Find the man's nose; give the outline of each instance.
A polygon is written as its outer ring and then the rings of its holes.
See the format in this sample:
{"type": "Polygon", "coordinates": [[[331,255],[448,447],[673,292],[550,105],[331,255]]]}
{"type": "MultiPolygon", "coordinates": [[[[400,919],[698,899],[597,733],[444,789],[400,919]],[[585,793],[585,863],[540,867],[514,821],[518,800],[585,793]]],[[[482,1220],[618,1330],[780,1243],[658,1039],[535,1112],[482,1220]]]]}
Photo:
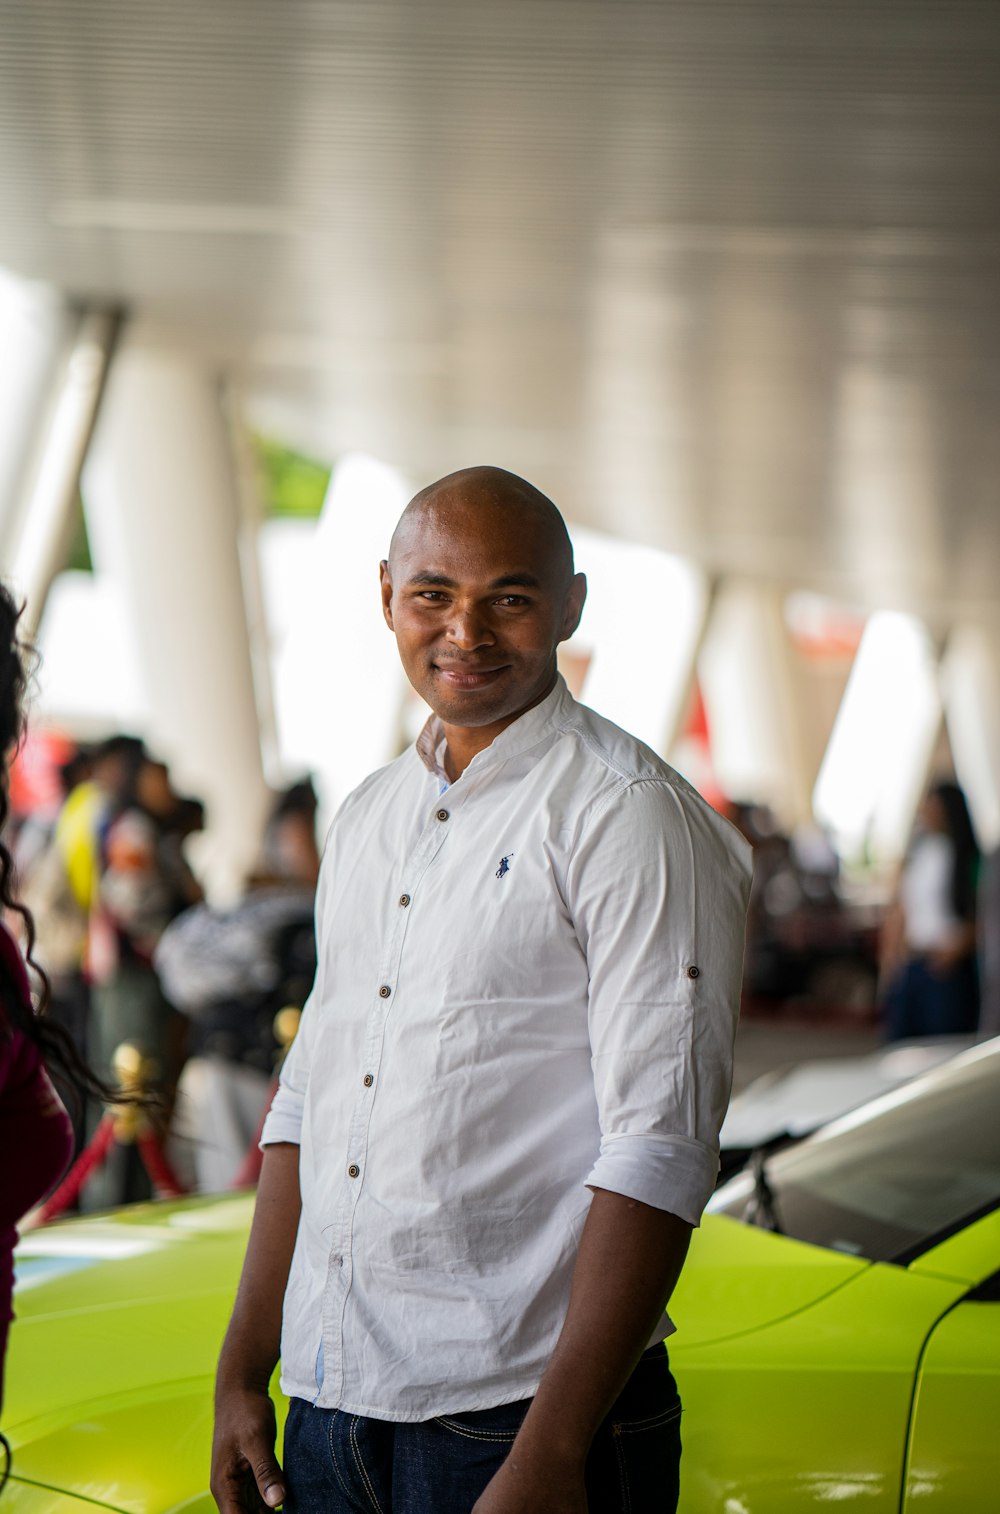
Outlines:
{"type": "Polygon", "coordinates": [[[479,606],[473,605],[456,605],[451,616],[448,633],[450,640],[459,648],[465,651],[470,651],[484,645],[492,644],[495,638],[487,617],[479,606]]]}

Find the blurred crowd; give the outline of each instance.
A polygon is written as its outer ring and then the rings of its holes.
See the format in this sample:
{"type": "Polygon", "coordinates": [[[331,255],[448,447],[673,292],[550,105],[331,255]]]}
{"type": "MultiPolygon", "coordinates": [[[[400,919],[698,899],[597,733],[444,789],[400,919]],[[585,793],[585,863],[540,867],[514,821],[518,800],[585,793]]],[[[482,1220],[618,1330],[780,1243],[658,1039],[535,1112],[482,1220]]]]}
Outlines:
{"type": "MultiPolygon", "coordinates": [[[[58,791],[49,803],[11,814],[7,837],[17,871],[19,894],[34,918],[36,959],[50,979],[49,1017],[66,1027],[85,1061],[105,1082],[140,1085],[153,1096],[140,1117],[153,1126],[166,1164],[180,1188],[220,1191],[237,1181],[251,1154],[284,1044],[294,1035],[295,1017],[310,989],[315,963],[313,904],[320,859],[315,834],[317,795],[308,779],[275,795],[252,874],[237,905],[225,910],[210,908],[188,856],[188,842],[206,826],[205,807],[199,799],[177,792],[167,766],[135,736],[122,734],[71,751],[58,766],[58,791]],[[131,1063],[115,1056],[124,1045],[135,1049],[131,1063]]],[[[79,1206],[90,1209],[147,1197],[155,1186],[134,1142],[122,1141],[97,1165],[79,1194],[79,1206]]],[[[101,1119],[100,1107],[75,1101],[76,1153],[86,1149],[101,1119]]]]}
{"type": "Polygon", "coordinates": [[[846,1016],[863,1021],[874,1016],[877,997],[880,908],[877,903],[844,887],[838,856],[823,834],[811,828],[789,836],[780,827],[770,809],[763,805],[735,804],[730,816],[754,849],[754,873],[748,914],[744,975],[744,1013],[768,1014],[780,1009],[817,1016],[846,1016]]]}
{"type": "Polygon", "coordinates": [[[744,1013],[768,1013],[780,1009],[811,1015],[877,1022],[886,1041],[945,1036],[983,1037],[1000,1033],[1000,852],[980,853],[964,792],[952,779],[936,779],[922,801],[907,851],[890,893],[845,884],[836,854],[818,832],[784,835],[766,807],[735,805],[732,817],[754,848],[754,879],[748,916],[744,982],[744,1013]]]}
{"type": "MultiPolygon", "coordinates": [[[[138,1081],[156,1096],[140,1118],[152,1122],[179,1188],[216,1192],[255,1177],[255,1140],[281,1058],[310,987],[315,966],[314,895],[320,862],[315,832],[317,798],[308,779],[275,795],[252,874],[238,903],[225,910],[210,907],[188,856],[188,844],[206,825],[205,807],[197,798],[177,792],[166,766],[135,736],[119,735],[66,753],[52,803],[13,809],[6,837],[15,857],[20,895],[33,914],[37,958],[52,982],[49,1014],[69,1031],[82,1057],[104,1082],[138,1081]],[[140,1060],[125,1069],[115,1055],[126,1044],[140,1060]]],[[[754,879],[747,930],[743,1012],[880,1024],[886,1040],[1000,1031],[1000,873],[995,858],[980,858],[963,795],[953,782],[940,782],[928,792],[890,903],[845,885],[835,852],[818,832],[786,836],[765,807],[734,804],[730,815],[754,847],[754,879]]],[[[133,1143],[123,1141],[93,1171],[75,1202],[88,1209],[143,1198],[156,1188],[133,1143]]],[[[74,1121],[77,1153],[86,1149],[103,1112],[92,1103],[81,1105],[74,1121]]]]}

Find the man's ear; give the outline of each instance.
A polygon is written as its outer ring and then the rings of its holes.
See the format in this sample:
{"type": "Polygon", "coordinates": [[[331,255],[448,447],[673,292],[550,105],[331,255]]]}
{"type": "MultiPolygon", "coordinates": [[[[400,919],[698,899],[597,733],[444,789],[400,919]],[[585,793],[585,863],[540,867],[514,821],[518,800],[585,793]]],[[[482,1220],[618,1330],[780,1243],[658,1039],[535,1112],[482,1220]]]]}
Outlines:
{"type": "Polygon", "coordinates": [[[582,615],[587,593],[587,581],[584,573],[576,573],[572,580],[566,596],[560,641],[568,640],[578,628],[582,615]]]}
{"type": "Polygon", "coordinates": [[[381,560],[379,568],[382,606],[384,618],[389,629],[394,632],[391,606],[392,592],[392,584],[389,564],[388,560],[381,560]]]}

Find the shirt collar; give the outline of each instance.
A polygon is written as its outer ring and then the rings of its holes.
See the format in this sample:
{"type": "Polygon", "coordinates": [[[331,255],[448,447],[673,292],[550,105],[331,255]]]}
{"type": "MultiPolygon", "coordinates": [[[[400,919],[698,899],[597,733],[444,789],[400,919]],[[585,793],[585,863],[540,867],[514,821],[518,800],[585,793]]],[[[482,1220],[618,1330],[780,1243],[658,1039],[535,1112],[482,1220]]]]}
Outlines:
{"type": "MultiPolygon", "coordinates": [[[[561,674],[557,674],[556,684],[546,698],[516,719],[499,734],[489,746],[475,756],[466,771],[481,770],[507,760],[543,740],[547,734],[561,724],[575,702],[561,674]]],[[[418,756],[431,773],[447,782],[444,764],[446,741],[443,724],[437,715],[431,714],[415,743],[418,756]]]]}
{"type": "Polygon", "coordinates": [[[446,741],[442,723],[433,713],[425,723],[415,743],[417,753],[426,767],[438,780],[443,787],[447,787],[450,783],[444,764],[446,741]]]}

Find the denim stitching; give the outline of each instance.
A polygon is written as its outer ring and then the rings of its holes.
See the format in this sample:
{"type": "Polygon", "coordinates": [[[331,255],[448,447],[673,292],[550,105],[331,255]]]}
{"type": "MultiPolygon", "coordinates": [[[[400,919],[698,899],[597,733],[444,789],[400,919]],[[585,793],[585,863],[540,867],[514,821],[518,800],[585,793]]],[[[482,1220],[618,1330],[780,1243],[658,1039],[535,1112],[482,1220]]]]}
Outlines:
{"type": "Polygon", "coordinates": [[[665,1411],[645,1419],[617,1423],[614,1428],[616,1433],[620,1435],[643,1431],[669,1423],[674,1419],[680,1417],[682,1410],[681,1405],[677,1404],[665,1411]]]}
{"type": "Polygon", "coordinates": [[[340,1468],[334,1444],[334,1426],[338,1415],[341,1411],[335,1410],[330,1413],[327,1433],[329,1453],[334,1473],[344,1495],[349,1499],[353,1499],[352,1489],[345,1480],[340,1468]]]}
{"type": "Polygon", "coordinates": [[[377,1514],[384,1514],[375,1494],[374,1488],[362,1459],[356,1432],[359,1416],[355,1416],[351,1418],[350,1437],[355,1462],[359,1471],[371,1504],[377,1514]]]}
{"type": "Polygon", "coordinates": [[[622,1514],[631,1514],[631,1502],[627,1471],[622,1442],[622,1426],[616,1423],[613,1427],[613,1437],[618,1465],[620,1490],[622,1498],[622,1514]]]}
{"type": "Polygon", "coordinates": [[[505,1431],[501,1430],[473,1430],[451,1419],[444,1417],[437,1417],[435,1422],[454,1433],[461,1435],[467,1438],[488,1441],[513,1441],[516,1437],[518,1430],[505,1431]]]}

